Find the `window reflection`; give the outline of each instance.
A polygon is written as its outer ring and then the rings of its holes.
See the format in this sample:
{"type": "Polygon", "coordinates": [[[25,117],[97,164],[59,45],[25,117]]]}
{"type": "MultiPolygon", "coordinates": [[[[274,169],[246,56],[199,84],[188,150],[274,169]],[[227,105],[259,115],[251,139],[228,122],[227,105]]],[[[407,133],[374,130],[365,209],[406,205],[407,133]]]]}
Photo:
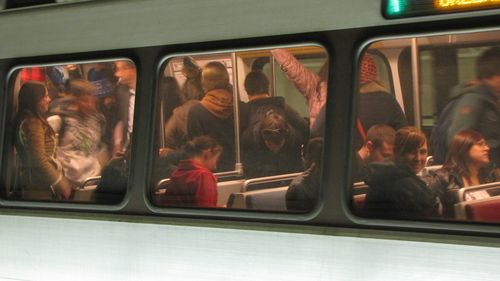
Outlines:
{"type": "Polygon", "coordinates": [[[133,124],[136,73],[135,66],[131,61],[121,60],[90,63],[27,67],[19,69],[12,80],[13,97],[15,108],[13,126],[10,131],[13,140],[9,156],[11,163],[6,171],[9,182],[5,195],[9,199],[44,201],[56,200],[101,203],[117,203],[122,199],[126,191],[128,172],[127,156],[133,124]]]}
{"type": "MultiPolygon", "coordinates": [[[[324,111],[328,66],[326,53],[322,48],[314,46],[297,47],[244,51],[199,55],[195,54],[170,58],[164,63],[163,74],[159,79],[159,97],[161,101],[158,113],[160,124],[157,130],[158,153],[155,157],[155,171],[153,177],[153,201],[160,206],[181,207],[221,207],[279,211],[293,210],[308,211],[316,205],[319,182],[309,183],[310,176],[306,176],[301,150],[312,136],[321,138],[323,134],[324,111]],[[197,165],[186,167],[186,161],[193,161],[193,157],[186,154],[186,149],[201,137],[209,137],[222,148],[216,165],[208,167],[202,157],[197,159],[197,165]],[[217,181],[217,204],[199,204],[190,199],[203,189],[208,192],[210,184],[194,186],[186,182],[179,184],[178,175],[183,171],[199,183],[201,179],[200,170],[210,170],[217,181]],[[297,191],[303,195],[287,196],[291,181],[302,181],[304,186],[312,186],[297,191]],[[307,207],[300,209],[289,207],[287,200],[308,200],[307,207]],[[168,89],[163,83],[167,78],[174,85],[168,89]],[[180,203],[179,198],[186,199],[180,203]]],[[[315,157],[310,156],[306,168],[319,175],[321,163],[316,152],[315,157]]]]}
{"type": "Polygon", "coordinates": [[[362,144],[355,152],[352,180],[357,183],[352,187],[353,209],[359,215],[380,218],[427,219],[456,219],[491,222],[500,222],[500,196],[500,173],[499,166],[500,132],[500,115],[498,103],[500,88],[495,81],[500,81],[500,31],[453,35],[457,39],[452,43],[446,40],[447,36],[394,39],[376,42],[370,45],[361,60],[359,72],[360,81],[359,112],[356,132],[362,144]],[[411,127],[399,128],[390,122],[391,118],[384,120],[382,116],[389,116],[391,106],[377,107],[376,102],[364,103],[367,75],[378,76],[371,73],[372,67],[367,67],[366,57],[375,54],[385,57],[393,73],[399,73],[400,80],[395,76],[393,107],[397,106],[411,127]],[[377,125],[371,124],[366,126],[363,121],[366,114],[377,117],[367,119],[376,120],[377,125]],[[418,60],[413,62],[408,52],[416,52],[418,60]],[[391,155],[390,151],[392,144],[394,148],[391,155]]]}

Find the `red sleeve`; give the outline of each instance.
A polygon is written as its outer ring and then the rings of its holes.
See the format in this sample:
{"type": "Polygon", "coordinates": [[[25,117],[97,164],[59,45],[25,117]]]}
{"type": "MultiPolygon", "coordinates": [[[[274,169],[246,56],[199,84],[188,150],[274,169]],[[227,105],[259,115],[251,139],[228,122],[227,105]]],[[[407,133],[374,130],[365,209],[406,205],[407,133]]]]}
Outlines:
{"type": "Polygon", "coordinates": [[[216,179],[213,174],[209,173],[201,173],[199,178],[199,182],[198,187],[195,194],[197,205],[200,207],[217,207],[217,183],[216,179]]]}

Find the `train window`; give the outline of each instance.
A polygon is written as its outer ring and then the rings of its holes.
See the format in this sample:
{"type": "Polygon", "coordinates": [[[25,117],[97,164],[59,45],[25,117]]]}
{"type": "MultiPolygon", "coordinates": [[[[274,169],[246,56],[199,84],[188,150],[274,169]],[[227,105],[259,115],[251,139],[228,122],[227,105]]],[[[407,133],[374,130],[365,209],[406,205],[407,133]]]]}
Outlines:
{"type": "Polygon", "coordinates": [[[128,60],[109,60],[89,63],[78,63],[22,67],[15,70],[10,80],[11,102],[10,112],[12,128],[7,128],[7,150],[5,162],[8,168],[3,171],[7,184],[2,196],[8,200],[79,202],[110,204],[121,202],[126,192],[128,179],[127,157],[132,129],[135,98],[136,76],[135,64],[128,60]]]}
{"type": "Polygon", "coordinates": [[[500,89],[500,31],[489,31],[383,40],[370,44],[362,55],[359,64],[359,102],[356,135],[356,148],[352,177],[353,185],[351,189],[353,211],[358,215],[376,218],[390,218],[420,220],[460,220],[500,223],[500,109],[499,105],[500,89]],[[395,96],[389,95],[386,87],[377,80],[378,65],[372,56],[375,52],[386,56],[390,67],[393,74],[395,96]]]}
{"type": "Polygon", "coordinates": [[[309,211],[315,206],[320,180],[324,116],[321,112],[325,104],[327,88],[328,55],[324,48],[313,45],[187,55],[168,57],[163,65],[158,85],[160,105],[157,112],[157,145],[152,183],[152,200],[157,206],[176,207],[198,207],[243,209],[273,211],[309,211]]]}

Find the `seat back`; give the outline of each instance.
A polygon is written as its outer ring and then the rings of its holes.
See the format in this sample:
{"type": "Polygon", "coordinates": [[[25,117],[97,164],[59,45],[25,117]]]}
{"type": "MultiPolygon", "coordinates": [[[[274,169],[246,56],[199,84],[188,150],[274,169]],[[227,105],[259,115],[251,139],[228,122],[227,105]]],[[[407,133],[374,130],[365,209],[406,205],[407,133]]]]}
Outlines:
{"type": "Polygon", "coordinates": [[[258,210],[273,211],[286,211],[286,200],[285,196],[289,186],[282,186],[284,187],[271,188],[253,191],[241,192],[231,194],[229,198],[227,206],[231,208],[248,209],[258,210]]]}
{"type": "Polygon", "coordinates": [[[493,197],[488,199],[480,200],[473,201],[466,205],[465,208],[466,218],[469,220],[484,222],[493,222],[497,223],[500,222],[500,197],[493,197]]]}

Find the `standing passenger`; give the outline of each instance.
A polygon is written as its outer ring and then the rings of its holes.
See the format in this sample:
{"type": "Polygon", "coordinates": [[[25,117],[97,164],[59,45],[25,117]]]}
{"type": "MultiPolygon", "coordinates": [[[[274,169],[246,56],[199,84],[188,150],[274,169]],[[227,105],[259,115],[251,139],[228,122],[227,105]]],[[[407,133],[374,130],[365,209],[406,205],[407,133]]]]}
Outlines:
{"type": "Polygon", "coordinates": [[[355,139],[355,148],[359,149],[362,145],[364,141],[362,137],[373,125],[380,124],[385,124],[397,130],[407,125],[407,120],[400,106],[394,96],[377,81],[377,67],[374,59],[370,54],[365,54],[361,62],[359,82],[359,93],[358,133],[355,139]]]}
{"type": "Polygon", "coordinates": [[[178,167],[172,174],[166,192],[166,204],[170,206],[203,207],[217,207],[217,178],[211,173],[217,169],[217,162],[222,152],[222,148],[213,138],[205,136],[200,136],[186,143],[184,150],[188,159],[180,161],[178,167]]]}
{"type": "Polygon", "coordinates": [[[490,148],[490,157],[495,167],[500,168],[500,90],[500,47],[494,47],[482,53],[476,62],[476,72],[478,83],[471,85],[460,85],[453,90],[451,99],[456,101],[451,114],[451,124],[447,127],[446,144],[449,145],[453,139],[454,135],[461,131],[469,129],[477,131],[485,138],[486,142],[490,148]]]}
{"type": "Polygon", "coordinates": [[[369,188],[366,198],[364,209],[365,214],[372,217],[383,218],[395,218],[417,219],[440,215],[441,209],[440,202],[436,194],[428,188],[425,182],[420,179],[417,175],[425,166],[427,155],[427,141],[425,135],[417,129],[413,127],[404,127],[396,132],[394,152],[395,152],[395,163],[390,162],[374,163],[368,166],[368,176],[365,182],[368,184],[369,188]]]}
{"type": "Polygon", "coordinates": [[[230,86],[229,81],[229,75],[225,66],[219,62],[214,61],[209,63],[203,68],[201,79],[202,84],[205,94],[201,102],[193,106],[188,113],[187,126],[188,140],[198,136],[210,136],[216,140],[223,148],[223,150],[220,161],[218,171],[226,171],[235,169],[235,134],[233,114],[233,95],[227,90],[230,86]]]}
{"type": "Polygon", "coordinates": [[[124,151],[130,141],[133,128],[134,115],[136,88],[136,79],[137,77],[135,64],[131,61],[125,60],[120,60],[115,62],[115,75],[118,79],[118,84],[116,92],[117,94],[117,101],[119,120],[115,126],[113,136],[113,155],[118,155],[124,151]]]}
{"type": "Polygon", "coordinates": [[[301,64],[290,52],[285,49],[274,49],[270,52],[276,60],[281,66],[282,70],[286,73],[287,78],[294,83],[295,86],[307,100],[309,111],[309,126],[312,127],[316,120],[321,109],[326,104],[328,71],[328,59],[322,66],[318,74],[311,71],[301,64]]]}
{"type": "Polygon", "coordinates": [[[249,102],[241,106],[240,111],[240,116],[241,120],[248,120],[248,124],[242,124],[242,131],[244,135],[245,129],[251,130],[257,123],[263,119],[268,111],[272,110],[283,115],[289,124],[305,138],[307,138],[309,134],[309,129],[306,120],[300,116],[298,112],[296,111],[286,103],[283,97],[271,97],[269,94],[269,81],[265,74],[261,71],[252,71],[245,77],[244,86],[249,98],[249,102]]]}
{"type": "Polygon", "coordinates": [[[82,79],[68,80],[67,87],[68,97],[58,99],[60,106],[55,107],[55,111],[51,112],[53,115],[48,118],[49,123],[58,136],[59,146],[56,154],[57,158],[61,163],[66,177],[76,189],[88,178],[101,175],[101,166],[100,159],[103,163],[108,161],[106,157],[101,158],[104,148],[104,143],[102,142],[103,130],[105,122],[104,116],[97,111],[96,100],[95,94],[97,89],[92,83],[82,79]]]}
{"type": "Polygon", "coordinates": [[[19,94],[19,110],[16,115],[15,120],[15,146],[20,157],[21,161],[21,177],[24,181],[24,191],[23,198],[30,200],[49,200],[54,197],[59,198],[69,199],[72,193],[72,190],[66,178],[64,177],[61,164],[55,159],[56,143],[56,135],[46,120],[44,116],[48,110],[48,105],[50,101],[46,87],[42,83],[31,81],[27,81],[21,88],[19,94]]]}

